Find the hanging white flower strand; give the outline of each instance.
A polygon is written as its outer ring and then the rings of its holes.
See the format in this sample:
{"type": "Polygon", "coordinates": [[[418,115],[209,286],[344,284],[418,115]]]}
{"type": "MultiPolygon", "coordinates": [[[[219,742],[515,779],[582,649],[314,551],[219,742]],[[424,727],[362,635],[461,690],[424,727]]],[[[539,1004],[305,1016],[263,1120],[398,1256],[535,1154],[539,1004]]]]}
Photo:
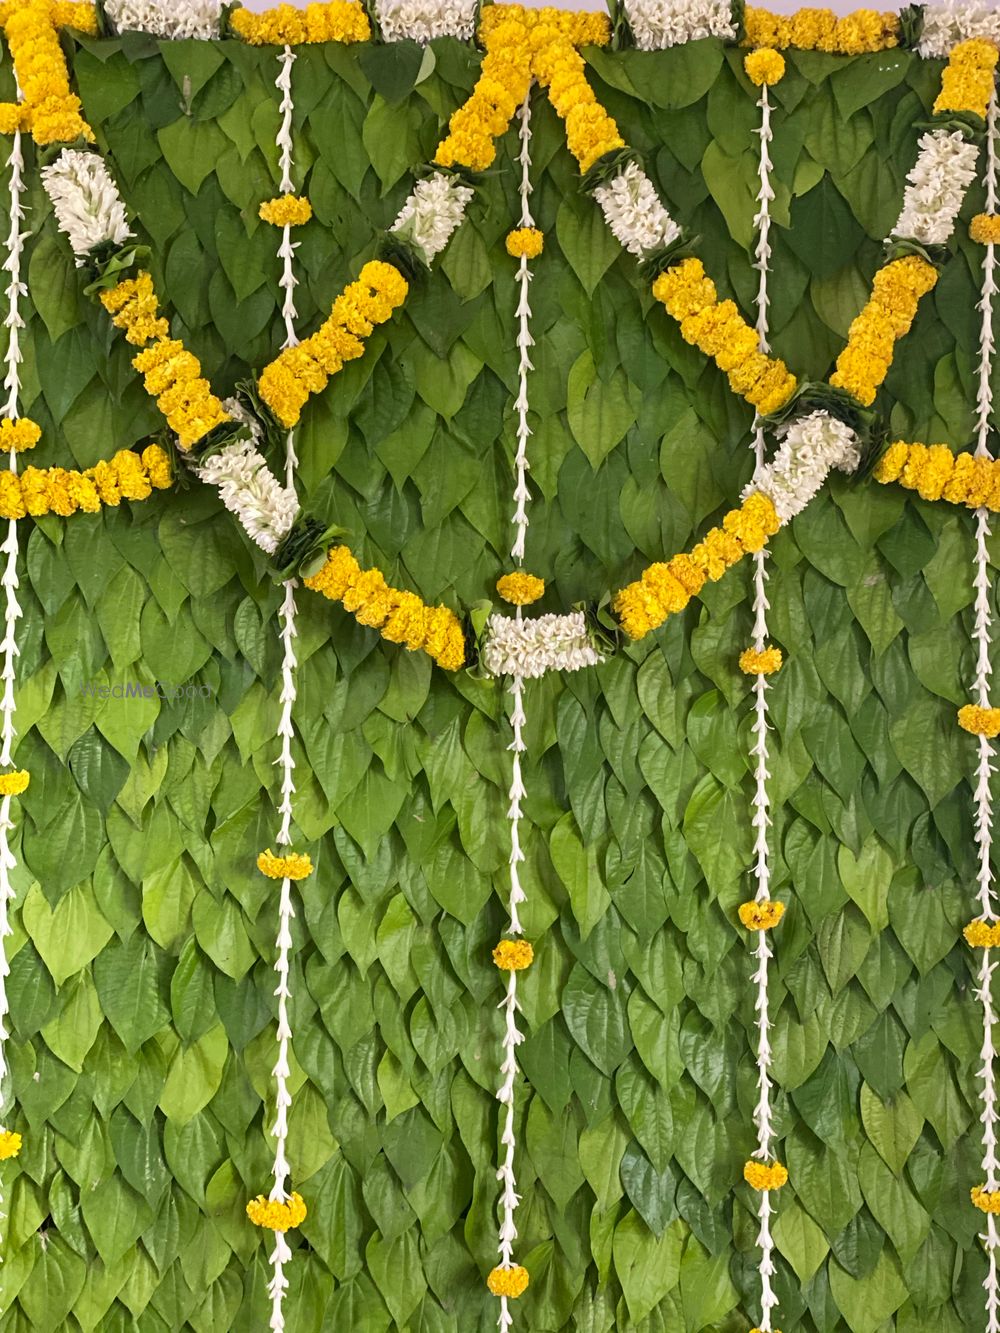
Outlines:
{"type": "MultiPolygon", "coordinates": [[[[992,994],[992,977],[998,963],[992,961],[991,948],[1000,945],[1000,932],[991,864],[992,844],[992,818],[991,777],[994,772],[996,723],[999,711],[991,707],[990,690],[992,670],[990,658],[991,621],[988,543],[991,534],[988,509],[976,510],[975,589],[973,642],[976,650],[974,704],[960,710],[960,724],[977,734],[978,758],[974,796],[975,835],[979,860],[977,876],[979,915],[964,931],[969,944],[982,949],[975,994],[982,1008],[983,1034],[980,1069],[983,1137],[983,1183],[971,1190],[972,1201],[986,1213],[986,1231],[981,1236],[987,1255],[987,1275],[983,1284],[985,1293],[986,1333],[1000,1333],[1000,1285],[998,1281],[997,1252],[1000,1242],[995,1207],[1000,1205],[1000,1165],[997,1155],[997,1108],[996,1067],[993,1031],[997,1019],[992,994]]],[[[992,458],[988,440],[992,401],[991,379],[994,359],[993,303],[997,291],[995,246],[986,244],[979,310],[981,315],[977,401],[977,458],[992,458]]],[[[997,99],[995,90],[988,109],[984,181],[988,216],[997,211],[997,99]]]]}
{"type": "MultiPolygon", "coordinates": [[[[282,117],[276,140],[280,153],[281,184],[280,189],[283,196],[294,195],[294,184],[292,179],[293,157],[293,142],[292,133],[294,106],[292,91],[292,68],[297,56],[287,44],[278,58],[280,69],[276,84],[281,96],[279,107],[282,117]]],[[[291,224],[287,222],[282,226],[282,241],[277,252],[284,266],[279,284],[284,294],[282,313],[285,324],[286,336],[283,349],[299,345],[294,322],[298,316],[293,294],[298,281],[294,272],[294,257],[298,244],[291,241],[291,224]]]]}

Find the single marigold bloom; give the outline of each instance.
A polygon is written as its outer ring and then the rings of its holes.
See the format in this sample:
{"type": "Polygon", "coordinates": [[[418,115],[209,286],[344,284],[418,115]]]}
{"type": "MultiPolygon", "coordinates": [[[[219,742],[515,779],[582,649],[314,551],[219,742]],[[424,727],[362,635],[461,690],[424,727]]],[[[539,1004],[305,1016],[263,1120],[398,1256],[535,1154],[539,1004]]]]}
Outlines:
{"type": "Polygon", "coordinates": [[[35,447],[41,437],[41,428],[33,421],[28,418],[11,419],[5,417],[0,423],[0,451],[21,452],[35,447]]]}
{"type": "Polygon", "coordinates": [[[778,924],[784,915],[785,907],[781,902],[773,901],[752,901],[742,904],[738,909],[738,914],[741,922],[747,930],[767,930],[778,924]]]}
{"type": "Polygon", "coordinates": [[[517,1265],[508,1268],[498,1267],[493,1269],[487,1277],[487,1287],[494,1296],[513,1298],[520,1297],[529,1286],[529,1274],[523,1266],[517,1265]]]}
{"type": "Polygon", "coordinates": [[[983,1186],[975,1186],[970,1191],[970,1195],[973,1205],[982,1212],[995,1215],[1000,1214],[1000,1191],[989,1191],[983,1186]]]}
{"type": "Polygon", "coordinates": [[[526,227],[514,230],[507,235],[505,244],[508,254],[514,257],[524,256],[530,259],[538,257],[543,252],[544,244],[544,235],[539,229],[526,227]]]}
{"type": "Polygon", "coordinates": [[[769,647],[760,651],[750,647],[743,651],[739,660],[739,665],[742,672],[749,675],[772,674],[779,670],[784,662],[781,650],[776,647],[769,647]]]}
{"type": "Polygon", "coordinates": [[[276,880],[281,879],[301,880],[309,876],[314,871],[309,854],[292,853],[282,856],[276,856],[268,849],[258,855],[257,862],[258,869],[268,877],[276,880]]]}
{"type": "Polygon", "coordinates": [[[17,796],[21,794],[28,788],[30,781],[30,773],[25,770],[20,770],[0,776],[0,796],[17,796]]]}
{"type": "Polygon", "coordinates": [[[754,1189],[760,1192],[779,1189],[787,1183],[788,1177],[787,1169],[780,1162],[775,1162],[769,1165],[755,1160],[750,1160],[745,1164],[743,1173],[745,1181],[754,1189]]]}
{"type": "Polygon", "coordinates": [[[504,600],[513,605],[519,606],[530,605],[543,597],[545,590],[545,583],[543,579],[527,573],[518,571],[501,577],[496,584],[496,590],[504,600]]]}
{"type": "Polygon", "coordinates": [[[974,216],[970,223],[969,230],[970,239],[984,245],[1000,244],[1000,215],[983,213],[974,216]]]}
{"type": "Polygon", "coordinates": [[[958,713],[958,721],[961,728],[972,734],[980,735],[992,739],[1000,735],[1000,708],[993,707],[989,708],[971,704],[962,707],[958,713]]]}
{"type": "Polygon", "coordinates": [[[778,83],[785,74],[785,61],[778,51],[765,47],[752,52],[744,58],[744,67],[747,75],[756,86],[768,86],[778,83]]]}
{"type": "Polygon", "coordinates": [[[530,966],[534,958],[533,946],[529,942],[522,940],[501,940],[492,952],[493,961],[500,970],[513,971],[523,970],[530,966]]]}
{"type": "Polygon", "coordinates": [[[247,1215],[253,1224],[262,1228],[284,1232],[301,1224],[307,1215],[307,1208],[302,1196],[296,1192],[291,1194],[285,1202],[266,1199],[262,1194],[247,1204],[246,1209],[247,1215]]]}
{"type": "Polygon", "coordinates": [[[964,938],[971,947],[987,949],[1000,946],[1000,922],[991,923],[984,920],[977,920],[968,924],[963,931],[964,938]]]}
{"type": "Polygon", "coordinates": [[[311,203],[308,198],[288,194],[283,195],[261,204],[259,210],[259,215],[262,220],[278,227],[303,225],[310,220],[313,214],[311,203]]]}
{"type": "Polygon", "coordinates": [[[0,1160],[5,1160],[18,1156],[22,1146],[22,1137],[18,1132],[0,1131],[0,1160]]]}

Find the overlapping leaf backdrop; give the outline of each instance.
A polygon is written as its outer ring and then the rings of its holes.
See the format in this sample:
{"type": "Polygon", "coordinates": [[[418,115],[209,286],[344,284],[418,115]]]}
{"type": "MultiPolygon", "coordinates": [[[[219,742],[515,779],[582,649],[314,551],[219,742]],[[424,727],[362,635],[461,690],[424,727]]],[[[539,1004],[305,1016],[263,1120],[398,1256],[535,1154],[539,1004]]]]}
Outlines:
{"type": "MultiPolygon", "coordinates": [[[[118,512],[26,524],[18,762],[29,769],[11,983],[15,1117],[26,1147],[4,1170],[10,1202],[0,1293],[4,1331],[265,1329],[266,1243],[242,1209],[269,1181],[276,892],[253,864],[276,830],[277,590],[214,496],[195,486],[118,512]],[[81,686],[151,680],[212,686],[211,700],[98,700],[81,686]]],[[[970,676],[968,518],[871,484],[839,482],[774,542],[772,629],[788,660],[773,689],[776,890],[791,906],[775,942],[777,1119],[792,1183],[777,1200],[781,1324],[808,1333],[977,1328],[984,1268],[967,1188],[978,1179],[974,1069],[979,1037],[959,929],[971,912],[970,743],[953,722],[970,676]]],[[[747,936],[733,923],[750,865],[747,682],[735,665],[749,634],[748,578],[738,569],[664,630],[595,671],[530,684],[526,930],[539,955],[523,986],[527,1040],[518,1103],[521,1256],[533,1275],[517,1324],[534,1332],[745,1333],[757,1312],[752,1200],[738,1180],[752,1141],[754,1078],[747,936]]],[[[295,922],[293,1176],[311,1211],[297,1238],[289,1311],[295,1329],[473,1333],[497,1318],[481,1277],[494,1260],[500,979],[488,955],[504,924],[508,728],[500,686],[440,674],[306,592],[301,595],[297,840],[317,861],[295,922]]],[[[550,580],[544,610],[565,610],[691,542],[749,478],[748,415],[717,371],[683,343],[583,195],[551,109],[533,114],[534,205],[548,239],[536,268],[530,568],[550,580]]],[[[518,213],[509,141],[437,272],[307,413],[299,438],[302,491],[399,584],[457,604],[488,596],[510,543],[515,282],[502,240],[518,213]]],[[[71,46],[71,70],[150,246],[176,329],[226,392],[279,346],[276,233],[255,216],[277,189],[275,51],[133,37],[71,46]]],[[[798,371],[821,375],[842,343],[895,217],[941,66],[896,52],[850,59],[791,53],[775,116],[774,346],[798,371]]],[[[448,39],[417,50],[300,48],[295,66],[296,161],[317,217],[299,236],[301,326],[309,329],[372,249],[477,73],[476,54],[448,39]]],[[[736,53],[711,40],[661,53],[589,54],[594,85],[688,225],[721,287],[751,308],[757,111],[736,53]]],[[[87,302],[32,170],[25,410],[45,427],[38,464],[92,463],[162,428],[105,316],[87,302]]],[[[971,437],[979,252],[964,239],[893,368],[884,402],[898,436],[964,445],[971,437]]]]}

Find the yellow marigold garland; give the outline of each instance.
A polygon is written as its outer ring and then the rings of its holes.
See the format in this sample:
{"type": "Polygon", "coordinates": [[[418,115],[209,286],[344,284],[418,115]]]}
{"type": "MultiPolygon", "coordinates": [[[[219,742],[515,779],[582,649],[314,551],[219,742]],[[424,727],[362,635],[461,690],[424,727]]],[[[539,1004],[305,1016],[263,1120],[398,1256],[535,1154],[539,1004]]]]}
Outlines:
{"type": "Polygon", "coordinates": [[[30,773],[24,769],[6,774],[0,775],[0,797],[11,797],[21,795],[28,787],[30,783],[30,773]]]}
{"type": "Polygon", "coordinates": [[[377,629],[387,641],[404,644],[409,651],[423,650],[445,670],[458,670],[465,662],[464,632],[458,617],[446,606],[429,607],[416,594],[392,588],[377,569],[363,570],[347,546],[330,548],[326,564],[318,573],[304,579],[305,585],[334,601],[339,601],[364,625],[377,629]]]}
{"type": "Polygon", "coordinates": [[[512,605],[520,606],[531,605],[542,597],[545,591],[545,581],[537,576],[521,571],[516,571],[498,578],[496,589],[502,599],[512,605]]]}
{"type": "Polygon", "coordinates": [[[773,901],[750,901],[740,905],[738,912],[739,918],[742,924],[747,930],[753,931],[768,930],[780,923],[785,911],[784,903],[773,901]]]}
{"type": "Polygon", "coordinates": [[[1000,707],[984,707],[974,704],[962,706],[958,713],[958,722],[960,727],[971,734],[978,735],[993,739],[1000,735],[1000,707]]]}
{"type": "Polygon", "coordinates": [[[279,227],[304,225],[313,217],[313,211],[309,198],[286,194],[261,204],[259,210],[260,218],[272,225],[279,227]]]}
{"type": "MultiPolygon", "coordinates": [[[[57,5],[51,0],[11,0],[0,15],[13,60],[15,73],[23,95],[24,107],[19,124],[14,129],[29,125],[35,142],[40,145],[74,141],[80,138],[93,142],[94,134],[82,116],[80,98],[71,92],[68,67],[59,39],[57,23],[79,17],[80,23],[87,24],[86,6],[57,5]]],[[[12,118],[8,112],[4,118],[7,126],[12,118]]]]}
{"type": "Polygon", "coordinates": [[[86,3],[81,0],[55,0],[52,7],[53,18],[57,27],[67,27],[92,37],[98,35],[98,27],[96,6],[91,3],[86,3]]]}
{"type": "Polygon", "coordinates": [[[715,285],[706,275],[700,259],[688,258],[666,270],[653,284],[653,294],[679,324],[683,338],[714,359],[719,368],[726,372],[732,389],[766,416],[782,407],[794,393],[798,382],[782,361],[768,357],[759,350],[759,335],[744,321],[733,301],[718,302],[715,285]]]}
{"type": "Polygon", "coordinates": [[[492,959],[499,970],[516,971],[523,970],[530,966],[534,959],[533,945],[524,940],[501,940],[492,952],[492,959]]]}
{"type": "Polygon", "coordinates": [[[577,11],[547,7],[538,9],[512,4],[483,6],[479,30],[480,38],[486,41],[492,39],[495,29],[511,19],[521,22],[533,33],[537,29],[545,29],[541,37],[531,37],[534,44],[548,39],[551,32],[577,46],[589,45],[606,46],[611,40],[611,24],[607,13],[592,11],[577,11]]]}
{"type": "Polygon", "coordinates": [[[22,1145],[22,1137],[19,1132],[3,1131],[0,1134],[0,1160],[7,1160],[16,1157],[20,1152],[22,1145]]]}
{"type": "Polygon", "coordinates": [[[443,167],[462,166],[477,172],[486,170],[495,160],[494,140],[506,131],[529,90],[531,81],[531,50],[528,44],[526,24],[518,13],[507,14],[507,6],[503,6],[503,21],[486,25],[481,29],[486,51],[477,82],[470,97],[450,118],[448,133],[438,146],[434,161],[443,167]]]}
{"type": "Polygon", "coordinates": [[[752,647],[745,649],[739,659],[739,665],[742,672],[749,675],[768,675],[777,672],[783,664],[783,655],[779,648],[771,646],[759,651],[752,647]]]}
{"type": "Polygon", "coordinates": [[[536,30],[539,46],[535,53],[532,68],[541,86],[546,89],[550,103],[565,123],[567,142],[570,151],[577,160],[581,173],[586,173],[593,164],[607,154],[626,146],[614,120],[599,103],[586,78],[584,59],[568,39],[559,37],[558,29],[541,24],[536,30]]]}
{"type": "Polygon", "coordinates": [[[743,1172],[744,1179],[754,1190],[761,1191],[779,1189],[787,1183],[788,1177],[787,1169],[780,1162],[775,1162],[769,1165],[756,1160],[746,1161],[743,1172]]]}
{"type": "Polygon", "coordinates": [[[1000,923],[990,923],[981,919],[969,923],[963,930],[963,934],[966,941],[971,947],[986,949],[1000,947],[1000,923]]]}
{"type": "Polygon", "coordinates": [[[933,265],[917,255],[908,255],[885,264],[875,275],[871,298],[851,325],[847,345],[838,358],[835,371],[828,382],[833,386],[844,389],[866,407],[873,403],[878,389],[885,379],[893,358],[895,342],[908,332],[916,314],[920,298],[936,285],[938,274],[933,265]]]}
{"type": "Polygon", "coordinates": [[[139,347],[145,347],[151,340],[169,337],[169,323],[159,315],[159,303],[151,275],[146,271],[140,271],[135,277],[121,281],[112,288],[102,292],[100,296],[101,303],[112,318],[112,323],[124,332],[128,342],[139,347]]]}
{"type": "Polygon", "coordinates": [[[247,1204],[246,1209],[247,1215],[252,1223],[261,1228],[284,1232],[300,1225],[307,1215],[307,1207],[301,1195],[294,1191],[285,1202],[270,1200],[261,1195],[247,1204]]]}
{"type": "Polygon", "coordinates": [[[970,1195],[973,1205],[982,1212],[995,1215],[1000,1214],[1000,1191],[989,1191],[983,1186],[975,1186],[970,1191],[970,1195]]]}
{"type": "Polygon", "coordinates": [[[942,499],[974,509],[984,507],[994,512],[1000,511],[1000,461],[967,453],[954,454],[948,446],[899,442],[891,444],[874,468],[873,477],[882,484],[897,482],[909,489],[917,490],[921,497],[930,500],[942,499]]]}
{"type": "Polygon", "coordinates": [[[975,215],[969,224],[969,235],[973,241],[983,245],[989,245],[1000,244],[1000,215],[983,213],[975,215]]]}
{"type": "Polygon", "coordinates": [[[783,78],[785,71],[785,61],[778,51],[766,47],[755,50],[744,58],[744,68],[749,79],[758,87],[764,85],[769,86],[777,83],[783,78]]]}
{"type": "Polygon", "coordinates": [[[526,227],[511,231],[507,236],[505,242],[507,253],[513,257],[518,258],[524,256],[530,259],[535,258],[542,254],[544,247],[544,234],[537,228],[526,227]]]}
{"type": "Polygon", "coordinates": [[[509,1268],[493,1268],[487,1278],[487,1286],[492,1295],[514,1299],[518,1298],[526,1291],[529,1284],[529,1272],[522,1266],[516,1265],[509,1268]]]}
{"type": "Polygon", "coordinates": [[[369,40],[371,33],[370,23],[361,5],[350,0],[331,0],[331,3],[314,3],[301,10],[285,3],[262,13],[254,13],[243,7],[237,8],[230,16],[231,29],[244,41],[252,45],[294,45],[329,42],[352,43],[369,40]]]}
{"type": "Polygon", "coordinates": [[[269,848],[259,854],[257,860],[258,869],[269,878],[276,880],[288,878],[296,881],[303,880],[313,873],[313,866],[309,854],[293,853],[280,856],[273,854],[269,848]]]}
{"type": "Polygon", "coordinates": [[[33,421],[28,418],[15,419],[5,418],[0,421],[0,453],[21,452],[34,448],[41,437],[41,428],[33,421]]]}
{"type": "Polygon", "coordinates": [[[721,528],[714,528],[687,554],[676,555],[669,562],[653,564],[644,571],[639,580],[618,592],[612,600],[612,606],[629,638],[638,639],[658,627],[671,615],[684,609],[692,597],[700,591],[706,580],[716,580],[746,554],[762,549],[780,525],[773,503],[760,492],[750,494],[740,508],[729,512],[725,517],[721,528]]]}
{"type": "Polygon", "coordinates": [[[744,17],[745,33],[744,44],[748,46],[822,51],[834,54],[854,55],[887,50],[898,46],[900,33],[898,13],[860,9],[840,19],[829,9],[804,8],[791,15],[777,14],[762,8],[747,5],[744,17]]]}
{"type": "Polygon", "coordinates": [[[942,75],[941,88],[933,107],[934,114],[951,112],[970,113],[985,119],[994,84],[994,73],[1000,53],[992,42],[980,39],[973,39],[953,46],[942,75]]]}
{"type": "Polygon", "coordinates": [[[149,498],[153,490],[170,488],[173,479],[169,458],[159,446],[150,445],[140,455],[130,450],[119,451],[112,459],[81,472],[57,467],[42,470],[29,467],[19,474],[8,470],[0,472],[0,518],[19,520],[29,515],[34,517],[52,514],[68,517],[78,512],[97,513],[103,505],[117,507],[122,500],[139,501],[149,498]]]}
{"type": "Polygon", "coordinates": [[[316,333],[297,346],[286,349],[260,374],[259,387],[260,396],[283,425],[290,428],[298,423],[303,407],[311,395],[323,392],[330,376],[339,372],[345,361],[360,357],[364,351],[363,339],[369,336],[376,325],[386,322],[406,298],[409,284],[395,265],[375,260],[364,266],[358,279],[348,285],[334,303],[331,315],[316,333]]]}

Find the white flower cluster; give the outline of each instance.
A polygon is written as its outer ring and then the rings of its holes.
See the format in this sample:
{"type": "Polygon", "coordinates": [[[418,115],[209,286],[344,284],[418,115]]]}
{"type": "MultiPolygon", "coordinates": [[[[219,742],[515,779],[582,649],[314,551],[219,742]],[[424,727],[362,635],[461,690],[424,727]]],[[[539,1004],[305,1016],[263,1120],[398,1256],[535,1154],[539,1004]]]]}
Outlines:
{"type": "Polygon", "coordinates": [[[815,411],[785,427],[775,458],[760,471],[745,492],[759,491],[771,499],[781,523],[786,523],[805,508],[818,492],[831,469],[836,468],[846,473],[854,472],[860,463],[860,446],[856,435],[847,425],[824,411],[815,411]]]}
{"type": "Polygon", "coordinates": [[[732,16],[731,0],[625,0],[626,14],[637,45],[641,50],[657,50],[711,36],[731,40],[736,37],[736,28],[732,16]]]}
{"type": "Polygon", "coordinates": [[[454,232],[464,219],[465,211],[474,194],[473,189],[459,183],[457,179],[441,172],[435,172],[430,176],[418,181],[390,230],[416,246],[422,253],[428,265],[445,248],[454,232]]]}
{"type": "Polygon", "coordinates": [[[912,239],[923,245],[945,244],[950,238],[968,189],[975,177],[979,150],[975,144],[969,143],[959,131],[951,133],[938,130],[921,135],[917,161],[907,178],[902,211],[891,233],[894,237],[912,239]]]}
{"type": "Polygon", "coordinates": [[[921,39],[917,49],[922,57],[946,58],[955,44],[973,38],[981,38],[1000,43],[1000,11],[991,0],[938,0],[925,6],[924,23],[921,39]]]}
{"type": "Polygon", "coordinates": [[[675,241],[681,235],[681,230],[661,203],[653,184],[637,164],[629,162],[623,171],[610,182],[595,189],[594,196],[601,208],[608,226],[616,238],[628,252],[640,258],[675,241]]]}
{"type": "Polygon", "coordinates": [[[110,242],[120,246],[133,235],[128,226],[125,210],[116,185],[100,156],[92,152],[64,149],[56,160],[41,171],[43,185],[52,203],[59,228],[67,236],[80,268],[87,253],[97,246],[110,242]]]}
{"type": "Polygon", "coordinates": [[[195,475],[206,483],[216,487],[226,508],[236,516],[251,539],[267,553],[272,554],[291,528],[300,510],[294,489],[281,487],[251,439],[239,439],[192,468],[195,475]]]}
{"type": "Polygon", "coordinates": [[[220,37],[221,0],[105,0],[105,11],[118,31],[140,31],[150,33],[162,38],[175,39],[193,38],[210,40],[220,37]]]}
{"type": "Polygon", "coordinates": [[[541,677],[549,670],[572,671],[600,664],[603,660],[590,643],[583,611],[565,615],[545,615],[532,619],[519,620],[495,614],[490,617],[488,624],[488,637],[483,647],[482,664],[492,676],[512,675],[530,679],[541,677]]]}
{"type": "Polygon", "coordinates": [[[388,42],[410,39],[423,44],[441,36],[452,36],[468,41],[474,36],[477,10],[476,0],[380,0],[376,5],[376,13],[383,37],[388,42]]]}

